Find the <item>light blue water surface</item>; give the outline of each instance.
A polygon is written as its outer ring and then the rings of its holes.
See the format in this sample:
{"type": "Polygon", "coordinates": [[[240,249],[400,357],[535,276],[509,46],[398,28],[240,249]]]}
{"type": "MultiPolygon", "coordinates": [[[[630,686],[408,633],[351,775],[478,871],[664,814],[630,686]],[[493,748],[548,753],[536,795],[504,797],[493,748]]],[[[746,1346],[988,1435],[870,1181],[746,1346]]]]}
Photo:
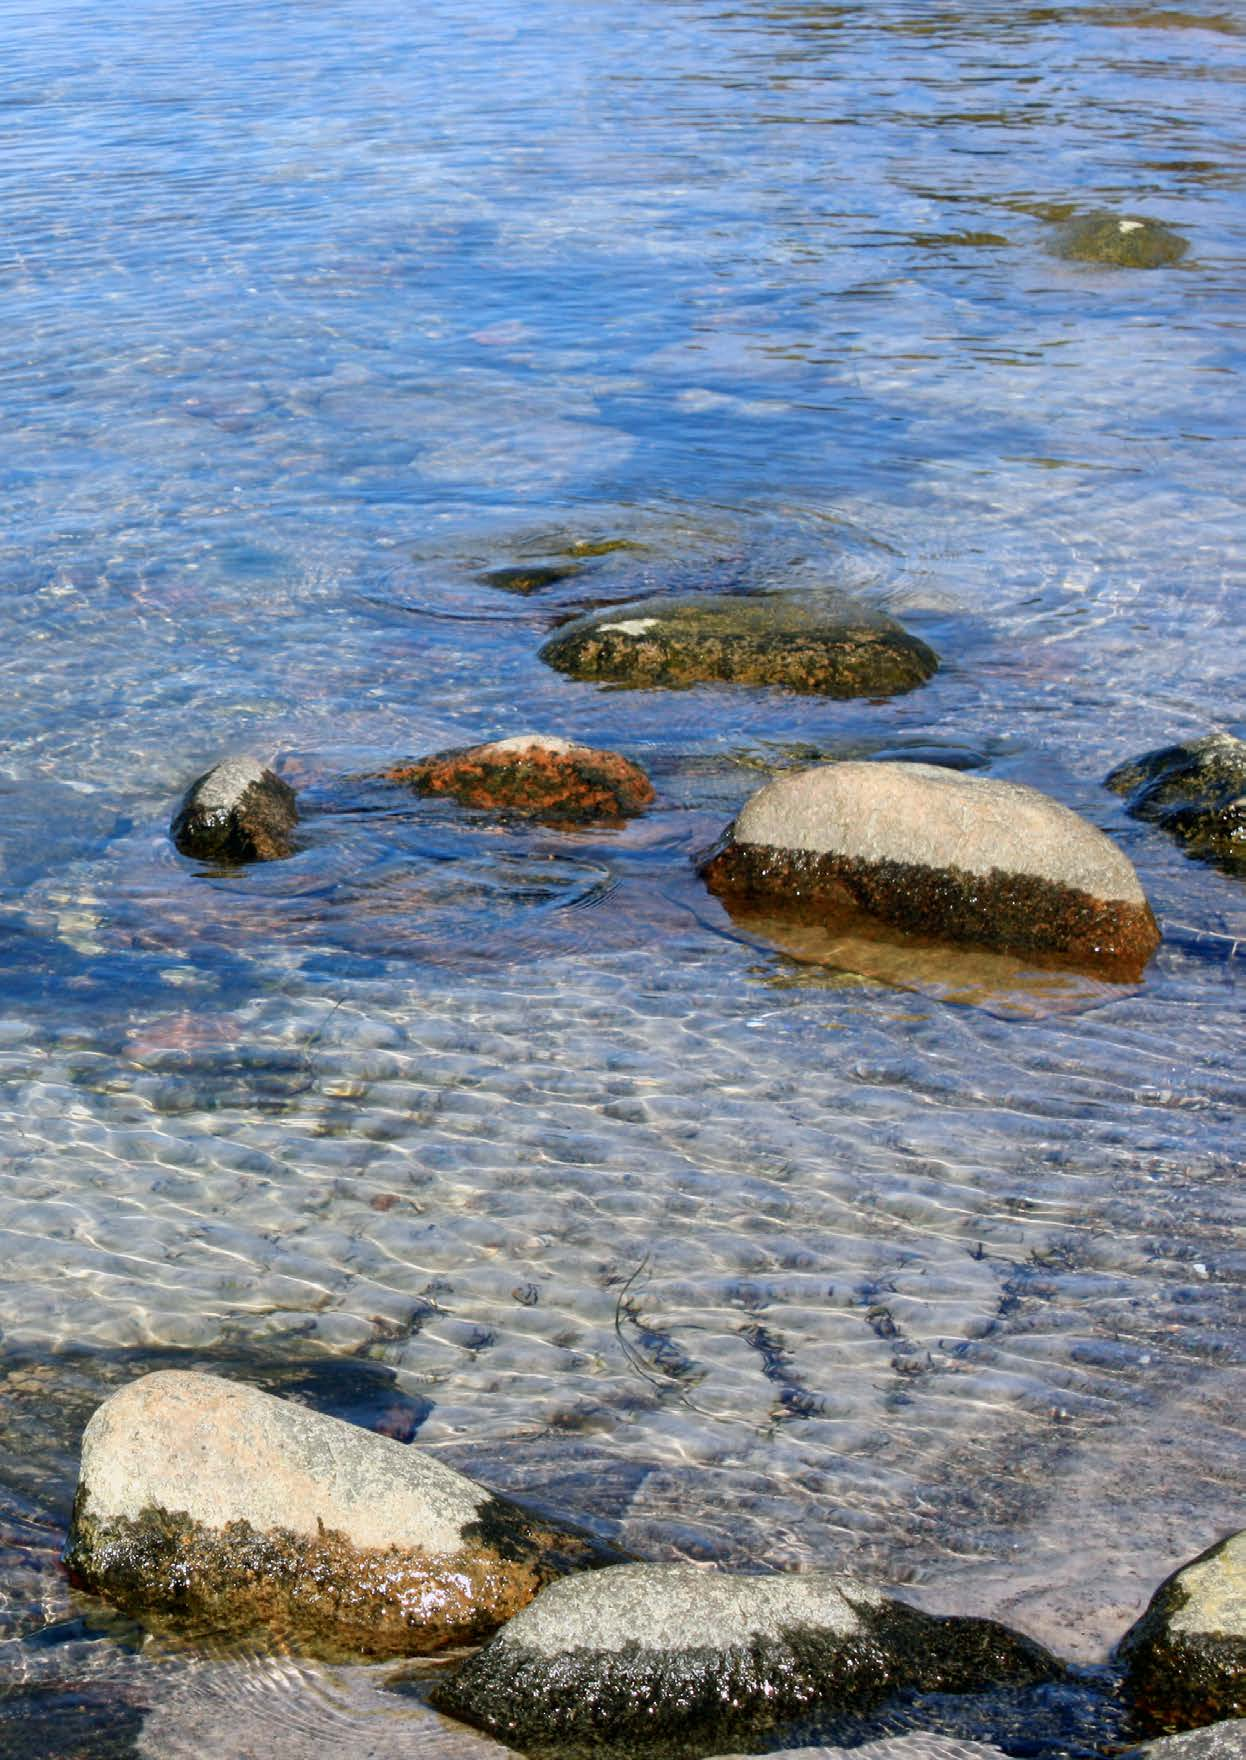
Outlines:
{"type": "MultiPolygon", "coordinates": [[[[1169,1568],[1240,1522],[1240,1400],[1241,882],[1190,862],[1100,786],[1110,766],[1151,746],[1242,722],[1243,12],[1235,5],[1145,5],[540,3],[143,4],[112,10],[0,4],[0,317],[4,739],[0,760],[0,1363],[9,1448],[0,1465],[0,1680],[67,1693],[100,1742],[159,1701],[170,1669],[91,1629],[57,1569],[81,1420],[107,1388],[160,1360],[272,1377],[332,1353],[342,1380],[302,1394],[372,1423],[383,1366],[404,1435],[654,1555],[770,1566],[838,1562],[946,1608],[999,1613],[1084,1661],[1099,1661],[1169,1568]],[[974,1005],[802,969],[731,926],[690,865],[770,768],[809,754],[921,756],[1035,784],[1093,819],[1127,848],[1162,921],[1166,942],[1138,990],[974,1005]],[[579,605],[662,589],[826,583],[895,612],[944,657],[930,685],[887,703],[833,703],[760,691],[608,692],[569,682],[535,657],[551,622],[579,605]],[[622,832],[532,831],[408,799],[365,779],[388,760],[533,727],[626,750],[654,775],[657,807],[622,832]],[[272,762],[302,791],[305,844],[289,863],[215,875],[176,855],[166,826],[187,781],[235,750],[272,762]],[[1061,214],[1097,209],[1162,218],[1191,241],[1180,266],[1138,273],[1063,262],[1048,247],[1061,214]],[[531,599],[501,594],[481,574],[626,539],[531,599]]],[[[336,1752],[362,1712],[337,1683],[257,1660],[212,1692],[300,1754],[336,1752]]],[[[403,1704],[386,1751],[454,1753],[458,1736],[403,1704]]]]}

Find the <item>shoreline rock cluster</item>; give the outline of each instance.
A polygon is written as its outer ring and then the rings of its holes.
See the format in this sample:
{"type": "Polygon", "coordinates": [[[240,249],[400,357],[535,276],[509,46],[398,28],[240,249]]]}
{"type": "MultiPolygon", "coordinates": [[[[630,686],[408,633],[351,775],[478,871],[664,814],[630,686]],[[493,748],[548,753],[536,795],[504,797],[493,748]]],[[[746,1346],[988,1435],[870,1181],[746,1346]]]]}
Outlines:
{"type": "MultiPolygon", "coordinates": [[[[235,1382],[186,1371],[156,1371],[110,1396],[88,1422],[66,1561],[73,1579],[147,1624],[199,1637],[227,1633],[336,1659],[414,1656],[483,1641],[483,1647],[436,1677],[433,1706],[533,1755],[680,1760],[773,1744],[786,1727],[874,1707],[898,1693],[973,1694],[1064,1681],[1068,1668],[1035,1641],[991,1620],[933,1615],[834,1571],[748,1575],[693,1566],[630,1561],[574,1527],[536,1517],[411,1447],[235,1382]]],[[[1246,1715],[1246,1530],[1222,1540],[1168,1578],[1117,1648],[1130,1720],[1138,1739],[1215,1725],[1246,1715]]]]}

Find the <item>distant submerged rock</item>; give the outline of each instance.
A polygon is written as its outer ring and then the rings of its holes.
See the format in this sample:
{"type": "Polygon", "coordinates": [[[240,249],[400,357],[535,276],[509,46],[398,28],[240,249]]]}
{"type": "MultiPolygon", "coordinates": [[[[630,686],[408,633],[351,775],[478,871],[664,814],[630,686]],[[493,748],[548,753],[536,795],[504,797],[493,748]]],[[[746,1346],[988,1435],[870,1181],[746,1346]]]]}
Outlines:
{"type": "Polygon", "coordinates": [[[1111,977],[1135,981],[1160,942],[1156,922],[1130,861],[1102,832],[1068,808],[1027,786],[921,764],[849,761],[801,771],[775,779],[752,797],[702,869],[706,883],[731,908],[785,910],[802,920],[859,922],[872,919],[910,932],[1065,963],[1111,977]]]}
{"type": "Polygon", "coordinates": [[[589,613],[557,629],[540,651],[548,665],[579,679],[639,687],[686,687],[706,682],[775,687],[839,698],[886,696],[912,690],[935,673],[939,661],[931,649],[890,617],[837,594],[791,592],[749,595],[694,595],[648,598],[589,613]]]}
{"type": "Polygon", "coordinates": [[[205,860],[233,863],[282,859],[294,852],[293,832],[299,818],[294,790],[250,756],[236,756],[225,760],[191,784],[171,825],[171,837],[182,854],[205,860]]]}
{"type": "Polygon", "coordinates": [[[1177,262],[1189,248],[1186,240],[1159,221],[1143,217],[1119,216],[1111,213],[1096,212],[1068,220],[1056,230],[1054,242],[1055,253],[1065,258],[1114,266],[1151,269],[1177,262]]]}
{"type": "Polygon", "coordinates": [[[1197,741],[1156,749],[1118,767],[1106,778],[1105,786],[1126,797],[1127,810],[1134,816],[1159,825],[1182,844],[1188,854],[1246,877],[1246,742],[1224,732],[1197,741]]]}
{"type": "Polygon", "coordinates": [[[447,795],[472,808],[510,811],[568,823],[620,818],[641,812],[654,798],[653,786],[640,767],[619,754],[536,733],[525,733],[485,744],[447,751],[427,758],[404,761],[384,772],[385,780],[408,785],[424,795],[447,795]]]}

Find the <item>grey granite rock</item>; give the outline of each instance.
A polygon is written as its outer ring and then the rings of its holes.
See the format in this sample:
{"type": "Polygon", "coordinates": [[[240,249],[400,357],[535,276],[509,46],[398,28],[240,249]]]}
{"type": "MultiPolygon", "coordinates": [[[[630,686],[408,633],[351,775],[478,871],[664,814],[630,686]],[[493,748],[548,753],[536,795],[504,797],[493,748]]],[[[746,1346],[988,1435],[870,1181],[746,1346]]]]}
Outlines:
{"type": "Polygon", "coordinates": [[[710,888],[740,908],[785,907],[811,921],[874,919],[913,933],[1079,964],[1111,976],[1136,978],[1160,941],[1156,923],[1131,863],[1101,831],[1061,804],[1027,786],[921,764],[848,761],[784,775],[752,796],[702,870],[710,888]]]}
{"type": "Polygon", "coordinates": [[[128,1612],[151,1622],[172,1618],[194,1630],[257,1633],[324,1655],[404,1655],[480,1639],[529,1602],[541,1586],[566,1570],[615,1558],[576,1531],[555,1529],[411,1447],[217,1376],[163,1370],[134,1382],[106,1400],[87,1425],[67,1558],[73,1576],[128,1612]]]}
{"type": "Polygon", "coordinates": [[[1145,1743],[1122,1756],[1119,1760],[1246,1760],[1246,1720],[1234,1719],[1145,1743]]]}
{"type": "Polygon", "coordinates": [[[840,698],[892,695],[916,688],[938,669],[936,654],[889,617],[833,592],[791,592],[770,594],[655,597],[592,612],[558,629],[540,651],[546,663],[579,679],[634,686],[686,687],[707,681],[773,687],[840,698]]]}
{"type": "Polygon", "coordinates": [[[171,827],[171,836],[181,853],[203,860],[233,863],[281,859],[293,853],[298,812],[294,790],[251,757],[239,756],[225,760],[196,780],[187,791],[171,827]]]}
{"type": "Polygon", "coordinates": [[[1061,1667],[1043,1648],[991,1621],[940,1619],[883,1596],[879,1591],[828,1572],[755,1577],[670,1565],[631,1565],[564,1580],[544,1592],[432,1695],[435,1706],[530,1754],[572,1757],[618,1752],[677,1760],[754,1742],[776,1727],[826,1706],[857,1709],[902,1686],[959,1693],[1002,1681],[1029,1682],[1057,1677],[1061,1667]]]}
{"type": "Polygon", "coordinates": [[[1155,823],[1176,838],[1191,856],[1212,862],[1246,878],[1246,742],[1224,732],[1196,741],[1153,750],[1115,769],[1106,779],[1106,787],[1126,797],[1127,810],[1134,816],[1155,823]]]}
{"type": "Polygon", "coordinates": [[[1246,1715],[1246,1529],[1225,1538],[1170,1575],[1156,1591],[1148,1607],[1118,1645],[1117,1660],[1125,1665],[1125,1688],[1140,1726],[1147,1733],[1172,1733],[1246,1715]]]}

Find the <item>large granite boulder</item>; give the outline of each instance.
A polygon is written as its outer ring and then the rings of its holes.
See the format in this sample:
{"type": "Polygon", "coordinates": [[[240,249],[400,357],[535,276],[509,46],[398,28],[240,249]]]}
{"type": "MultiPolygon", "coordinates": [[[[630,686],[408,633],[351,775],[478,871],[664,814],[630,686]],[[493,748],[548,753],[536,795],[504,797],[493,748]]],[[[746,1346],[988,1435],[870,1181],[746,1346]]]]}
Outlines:
{"type": "Polygon", "coordinates": [[[470,807],[510,811],[568,823],[625,817],[642,811],[655,797],[649,778],[636,764],[616,753],[592,748],[552,736],[528,733],[480,745],[447,751],[427,758],[402,761],[385,772],[385,779],[412,787],[423,795],[447,795],[470,807]]]}
{"type": "Polygon", "coordinates": [[[558,629],[540,650],[543,661],[578,679],[638,687],[685,687],[706,682],[726,682],[749,686],[771,686],[840,698],[886,696],[915,689],[935,672],[939,662],[930,648],[888,617],[837,594],[796,592],[754,595],[699,595],[648,598],[590,613],[558,629]]]}
{"type": "Polygon", "coordinates": [[[1061,257],[1113,266],[1151,269],[1177,262],[1189,248],[1186,240],[1159,221],[1144,217],[1095,212],[1070,219],[1057,229],[1054,239],[1054,249],[1061,257]]]}
{"type": "Polygon", "coordinates": [[[866,1706],[900,1687],[961,1693],[1004,1681],[1026,1683],[1057,1677],[1061,1666],[1038,1645],[988,1620],[938,1619],[830,1572],[750,1577],[675,1565],[628,1565],[562,1581],[544,1592],[433,1694],[434,1705],[535,1756],[555,1752],[564,1760],[616,1752],[680,1760],[744,1745],[818,1708],[866,1706]]]}
{"type": "Polygon", "coordinates": [[[585,1535],[545,1524],[416,1449],[235,1382],[197,1373],[161,1370],[132,1383],[103,1402],[87,1425],[66,1561],[73,1578],[138,1618],[175,1621],[192,1631],[259,1634],[324,1656],[403,1656],[479,1640],[527,1604],[543,1585],[568,1570],[618,1559],[585,1535]]]}
{"type": "Polygon", "coordinates": [[[1067,808],[1030,787],[921,764],[848,761],[792,773],[771,782],[751,798],[701,870],[708,885],[730,907],[823,922],[866,923],[871,920],[932,938],[1013,952],[1041,962],[1074,965],[1115,979],[1136,980],[1160,941],[1159,930],[1131,863],[1102,832],[1067,808]]]}
{"type": "Polygon", "coordinates": [[[252,758],[240,755],[223,761],[191,784],[172,823],[171,836],[181,853],[204,860],[228,863],[275,860],[289,856],[294,850],[294,828],[299,820],[295,793],[287,784],[252,758]]]}
{"type": "Polygon", "coordinates": [[[1117,1660],[1125,1666],[1125,1689],[1140,1727],[1147,1733],[1176,1732],[1246,1715],[1246,1533],[1245,1529],[1222,1540],[1166,1578],[1142,1615],[1117,1648],[1117,1660]]]}
{"type": "Polygon", "coordinates": [[[1153,750],[1113,770],[1106,779],[1106,787],[1126,797],[1127,810],[1134,816],[1155,823],[1176,838],[1191,855],[1246,876],[1246,742],[1223,732],[1192,742],[1153,750]]]}

